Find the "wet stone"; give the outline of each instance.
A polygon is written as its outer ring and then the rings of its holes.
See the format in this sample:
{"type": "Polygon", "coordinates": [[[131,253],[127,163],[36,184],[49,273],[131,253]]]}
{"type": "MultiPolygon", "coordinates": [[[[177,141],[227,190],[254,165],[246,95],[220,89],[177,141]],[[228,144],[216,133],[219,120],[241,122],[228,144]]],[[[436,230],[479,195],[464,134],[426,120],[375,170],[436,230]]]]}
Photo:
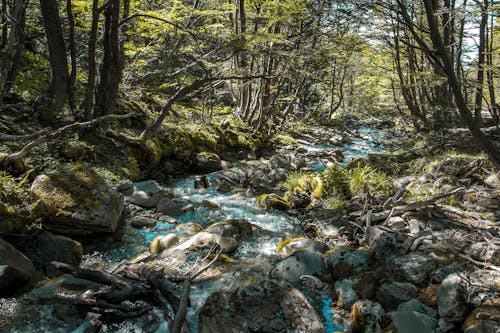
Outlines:
{"type": "Polygon", "coordinates": [[[321,255],[316,252],[311,252],[298,252],[278,263],[271,273],[271,277],[279,279],[283,279],[290,282],[299,282],[302,275],[321,275],[323,268],[323,261],[321,255]]]}

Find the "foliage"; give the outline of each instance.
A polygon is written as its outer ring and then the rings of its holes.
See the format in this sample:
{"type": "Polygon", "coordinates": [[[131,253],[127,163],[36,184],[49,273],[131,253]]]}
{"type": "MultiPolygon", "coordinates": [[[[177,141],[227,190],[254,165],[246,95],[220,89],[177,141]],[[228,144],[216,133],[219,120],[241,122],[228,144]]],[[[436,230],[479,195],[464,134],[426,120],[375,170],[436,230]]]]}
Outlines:
{"type": "Polygon", "coordinates": [[[394,190],[394,186],[384,173],[379,172],[371,167],[370,165],[361,166],[360,162],[356,167],[348,171],[349,185],[350,192],[354,195],[358,195],[364,193],[365,189],[371,193],[375,193],[384,195],[388,195],[394,190]]]}

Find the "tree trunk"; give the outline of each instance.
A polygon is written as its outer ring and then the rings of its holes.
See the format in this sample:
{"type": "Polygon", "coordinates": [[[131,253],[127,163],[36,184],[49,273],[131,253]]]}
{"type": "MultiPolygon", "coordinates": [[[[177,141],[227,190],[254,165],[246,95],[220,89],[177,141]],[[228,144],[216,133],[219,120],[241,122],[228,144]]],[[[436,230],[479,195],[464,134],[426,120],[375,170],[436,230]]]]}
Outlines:
{"type": "Polygon", "coordinates": [[[99,18],[99,0],[93,0],[92,13],[92,20],[90,34],[88,44],[88,78],[85,90],[84,100],[83,100],[81,108],[83,111],[83,118],[86,120],[90,120],[92,117],[92,112],[94,104],[94,93],[96,77],[96,44],[98,28],[99,18]]]}
{"type": "Polygon", "coordinates": [[[45,95],[38,98],[35,104],[35,109],[40,120],[44,123],[51,123],[62,110],[67,96],[69,75],[65,41],[59,12],[57,0],[40,0],[41,9],[45,31],[49,52],[49,59],[51,70],[51,76],[49,86],[45,95]]]}
{"type": "Polygon", "coordinates": [[[476,122],[480,125],[482,124],[482,115],[481,117],[482,107],[483,94],[484,76],[485,54],[486,44],[486,30],[488,18],[488,0],[484,0],[479,4],[481,12],[481,18],[479,30],[478,64],[477,72],[475,101],[474,116],[476,122]]]}
{"type": "Polygon", "coordinates": [[[75,38],[75,21],[72,9],[72,0],[67,0],[66,5],[66,9],[68,18],[69,28],[69,47],[71,63],[71,69],[68,82],[68,99],[71,111],[76,117],[76,104],[74,95],[76,75],[77,71],[77,66],[75,38]]]}
{"type": "Polygon", "coordinates": [[[103,61],[100,70],[100,81],[96,91],[95,104],[93,112],[93,118],[99,117],[105,115],[113,114],[115,110],[118,93],[119,85],[121,81],[122,73],[122,64],[119,37],[120,0],[110,0],[105,10],[104,35],[103,39],[104,49],[103,61]]]}
{"type": "MultiPolygon", "coordinates": [[[[5,47],[0,50],[1,59],[0,62],[0,97],[5,92],[9,90],[16,76],[21,52],[22,52],[24,41],[25,15],[27,3],[27,0],[16,0],[13,5],[11,15],[10,13],[11,21],[11,25],[10,32],[6,32],[5,28],[7,27],[7,21],[5,21],[5,25],[2,33],[2,38],[6,38],[5,43],[5,47]]],[[[4,39],[2,39],[2,44],[4,43],[4,39]]]]}
{"type": "Polygon", "coordinates": [[[440,33],[435,14],[435,8],[437,8],[436,0],[423,0],[429,27],[430,36],[434,47],[437,51],[440,58],[448,81],[452,90],[459,113],[464,123],[479,146],[485,152],[496,167],[500,168],[500,151],[482,132],[474,120],[470,111],[468,108],[462,93],[461,87],[453,67],[453,63],[449,52],[444,44],[440,33]]]}

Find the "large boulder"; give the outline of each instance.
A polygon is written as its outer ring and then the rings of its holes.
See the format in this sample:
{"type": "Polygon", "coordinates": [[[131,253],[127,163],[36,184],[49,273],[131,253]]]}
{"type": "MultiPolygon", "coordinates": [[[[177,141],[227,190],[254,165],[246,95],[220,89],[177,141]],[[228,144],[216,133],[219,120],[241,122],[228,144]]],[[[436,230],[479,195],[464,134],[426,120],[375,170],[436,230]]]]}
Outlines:
{"type": "Polygon", "coordinates": [[[31,189],[33,196],[39,200],[35,208],[35,214],[43,219],[45,228],[56,233],[76,235],[86,235],[103,232],[112,233],[117,229],[124,207],[123,196],[103,179],[94,169],[79,164],[75,164],[65,169],[38,176],[32,184],[31,189]]]}
{"type": "Polygon", "coordinates": [[[0,238],[0,296],[8,294],[27,283],[33,283],[42,279],[43,277],[36,269],[31,261],[26,256],[11,245],[11,244],[0,238]]]}
{"type": "Polygon", "coordinates": [[[125,192],[126,196],[126,202],[146,208],[155,208],[159,203],[164,196],[163,194],[163,190],[157,182],[153,180],[146,181],[134,183],[131,191],[125,192]]]}
{"type": "Polygon", "coordinates": [[[211,295],[206,301],[199,314],[199,333],[266,332],[302,332],[319,333],[326,332],[320,317],[301,292],[284,281],[268,280],[260,283],[239,288],[233,291],[217,292],[211,295]]]}

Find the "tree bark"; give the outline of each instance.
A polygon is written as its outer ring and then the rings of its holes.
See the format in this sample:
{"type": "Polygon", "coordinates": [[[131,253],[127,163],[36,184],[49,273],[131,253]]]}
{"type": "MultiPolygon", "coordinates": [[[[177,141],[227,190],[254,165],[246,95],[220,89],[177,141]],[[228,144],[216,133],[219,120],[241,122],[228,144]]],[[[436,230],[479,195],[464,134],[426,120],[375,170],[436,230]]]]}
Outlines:
{"type": "Polygon", "coordinates": [[[49,61],[51,69],[51,76],[48,90],[44,96],[39,97],[35,105],[35,109],[38,115],[39,120],[44,123],[48,123],[53,122],[55,118],[62,110],[67,96],[69,76],[68,71],[68,65],[66,51],[66,47],[59,11],[57,0],[40,0],[41,9],[45,31],[49,52],[49,61]]]}
{"type": "Polygon", "coordinates": [[[486,45],[486,30],[488,18],[488,0],[484,0],[479,4],[481,12],[481,18],[479,30],[479,38],[478,57],[477,72],[475,101],[474,114],[475,121],[480,125],[482,124],[482,118],[481,114],[482,110],[483,90],[484,80],[485,53],[486,45]]]}
{"type": "Polygon", "coordinates": [[[96,78],[96,45],[100,12],[99,11],[99,0],[93,0],[92,11],[92,20],[90,34],[88,44],[88,76],[87,83],[85,89],[85,93],[81,108],[83,111],[83,120],[90,120],[92,117],[92,111],[94,104],[94,94],[96,78]]]}

